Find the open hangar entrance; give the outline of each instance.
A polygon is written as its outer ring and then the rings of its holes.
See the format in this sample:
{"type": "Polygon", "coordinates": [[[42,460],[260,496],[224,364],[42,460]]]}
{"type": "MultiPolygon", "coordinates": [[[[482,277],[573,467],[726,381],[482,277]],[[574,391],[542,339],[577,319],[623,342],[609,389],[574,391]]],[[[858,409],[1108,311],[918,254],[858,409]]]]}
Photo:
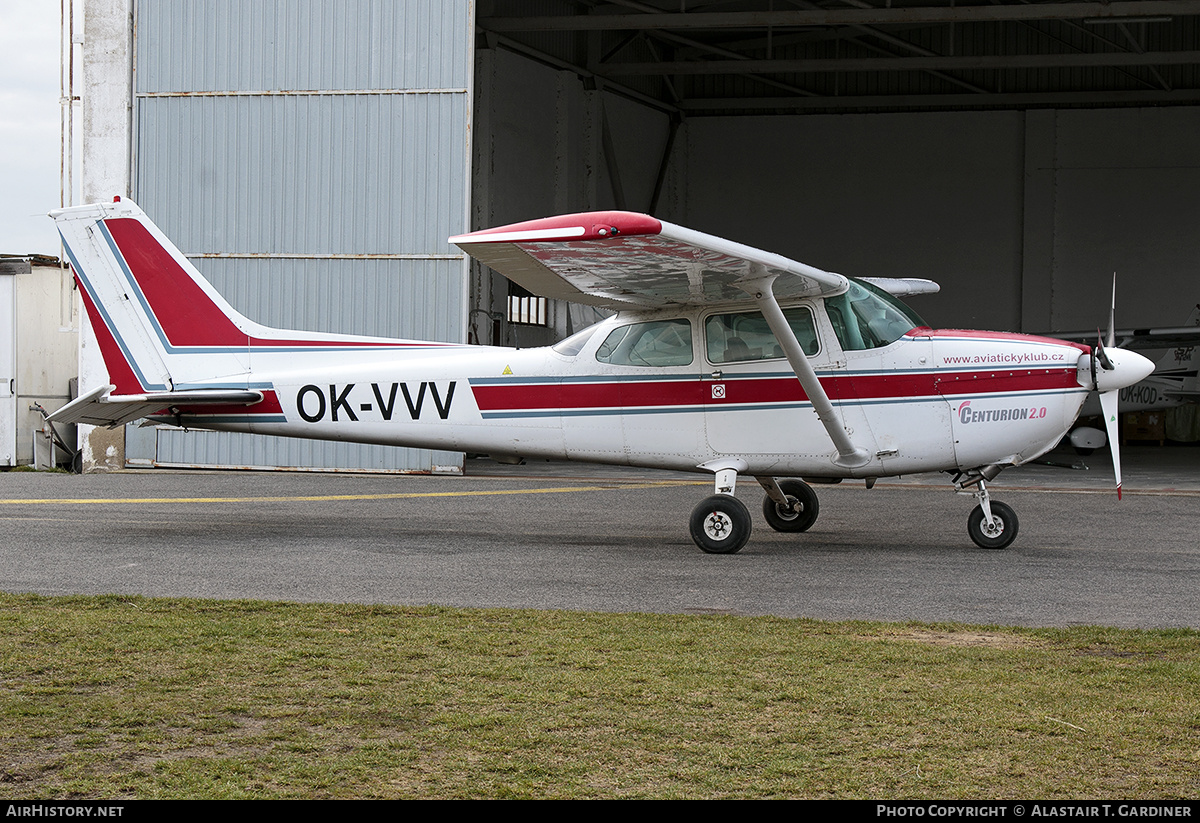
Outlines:
{"type": "MultiPolygon", "coordinates": [[[[1037,332],[1106,325],[1112,273],[1118,273],[1117,326],[1179,326],[1200,296],[1200,2],[1173,2],[778,2],[548,2],[481,0],[476,5],[475,148],[472,221],[474,229],[566,211],[612,208],[640,211],[852,276],[926,277],[941,283],[942,293],[911,301],[932,325],[1037,332]]],[[[486,322],[505,310],[506,282],[475,270],[472,326],[479,341],[531,345],[560,337],[583,319],[552,305],[544,329],[486,322]]]]}

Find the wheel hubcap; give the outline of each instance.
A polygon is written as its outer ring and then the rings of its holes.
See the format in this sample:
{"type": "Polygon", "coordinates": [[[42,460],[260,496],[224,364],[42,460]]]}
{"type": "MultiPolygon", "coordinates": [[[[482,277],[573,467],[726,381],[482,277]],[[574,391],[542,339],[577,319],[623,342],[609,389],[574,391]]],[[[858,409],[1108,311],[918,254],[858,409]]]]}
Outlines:
{"type": "Polygon", "coordinates": [[[985,519],[981,525],[983,533],[988,537],[995,538],[1003,534],[1004,528],[1003,522],[999,517],[993,516],[993,524],[989,525],[985,519]]]}
{"type": "Polygon", "coordinates": [[[802,513],[803,509],[798,499],[794,497],[788,496],[786,505],[776,504],[776,514],[783,519],[790,520],[797,518],[802,513]]]}
{"type": "Polygon", "coordinates": [[[711,539],[720,541],[728,538],[732,532],[733,525],[732,520],[728,515],[722,512],[712,512],[705,518],[704,525],[704,532],[711,539]]]}

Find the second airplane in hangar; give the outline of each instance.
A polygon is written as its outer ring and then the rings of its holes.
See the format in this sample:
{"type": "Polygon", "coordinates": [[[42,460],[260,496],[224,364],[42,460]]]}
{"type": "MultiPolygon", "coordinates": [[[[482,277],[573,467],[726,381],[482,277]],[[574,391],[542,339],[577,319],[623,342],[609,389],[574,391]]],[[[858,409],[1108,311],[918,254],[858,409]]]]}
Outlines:
{"type": "Polygon", "coordinates": [[[800,477],[816,480],[864,479],[941,470],[979,502],[968,518],[968,535],[981,548],[1005,548],[1017,536],[1018,520],[1011,507],[991,499],[987,484],[1004,468],[1026,463],[1053,447],[1072,426],[1089,391],[1097,390],[1115,416],[1116,393],[1148,375],[1154,364],[1132,351],[1008,333],[930,329],[896,296],[937,289],[923,280],[856,280],[637,213],[600,212],[553,217],[454,237],[449,241],[536,294],[612,308],[617,314],[551,347],[522,350],[272,329],[236,312],[133,202],[119,200],[53,212],[108,370],[109,380],[51,415],[51,421],[117,425],[142,417],[177,426],[531,457],[543,457],[712,473],[715,493],[697,504],[690,517],[691,537],[704,552],[736,553],[751,536],[751,513],[733,493],[738,475],[752,475],[764,490],[763,517],[778,532],[804,532],[818,518],[818,497],[800,477]]]}

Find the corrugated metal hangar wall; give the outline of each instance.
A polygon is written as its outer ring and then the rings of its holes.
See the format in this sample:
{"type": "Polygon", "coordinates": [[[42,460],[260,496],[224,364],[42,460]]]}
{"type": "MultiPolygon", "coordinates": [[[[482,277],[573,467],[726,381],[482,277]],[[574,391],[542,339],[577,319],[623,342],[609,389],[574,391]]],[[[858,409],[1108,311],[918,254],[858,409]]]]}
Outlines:
{"type": "MultiPolygon", "coordinates": [[[[465,260],[445,239],[467,229],[472,21],[470,0],[350,0],[336,3],[258,2],[183,3],[172,0],[136,0],[134,23],[132,196],[238,310],[266,324],[283,327],[462,342],[467,300],[465,260]]],[[[167,465],[281,466],[405,470],[461,468],[461,454],[224,433],[130,428],[125,451],[128,462],[167,465]]]]}

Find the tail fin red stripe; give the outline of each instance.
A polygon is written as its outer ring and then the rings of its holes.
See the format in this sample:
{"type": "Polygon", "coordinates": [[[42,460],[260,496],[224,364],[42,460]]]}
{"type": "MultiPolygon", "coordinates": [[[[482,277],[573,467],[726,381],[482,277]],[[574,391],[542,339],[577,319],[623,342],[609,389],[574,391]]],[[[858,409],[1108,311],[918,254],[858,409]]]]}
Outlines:
{"type": "Polygon", "coordinates": [[[115,386],[114,393],[119,395],[124,394],[138,394],[147,391],[137,377],[124,354],[94,303],[89,293],[77,277],[77,284],[109,375],[110,382],[115,386]]]}
{"type": "Polygon", "coordinates": [[[172,346],[247,346],[247,336],[205,292],[138,220],[131,218],[114,218],[103,221],[148,303],[151,311],[172,346]]]}

